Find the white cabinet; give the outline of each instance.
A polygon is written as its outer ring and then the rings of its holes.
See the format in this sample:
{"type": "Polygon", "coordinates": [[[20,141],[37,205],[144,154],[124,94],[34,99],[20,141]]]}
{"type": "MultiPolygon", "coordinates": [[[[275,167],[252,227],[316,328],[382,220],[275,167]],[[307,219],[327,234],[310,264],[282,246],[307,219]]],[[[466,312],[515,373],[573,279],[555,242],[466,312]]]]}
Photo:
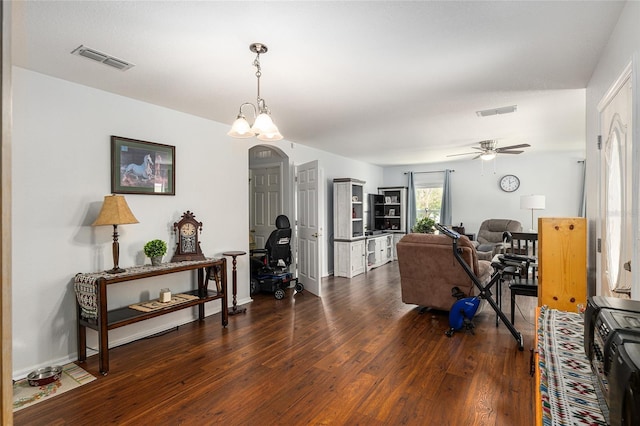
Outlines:
{"type": "Polygon", "coordinates": [[[396,247],[398,242],[403,238],[405,234],[403,233],[394,233],[393,236],[393,250],[392,248],[393,254],[393,259],[394,261],[398,259],[397,255],[397,251],[396,247]]]}
{"type": "Polygon", "coordinates": [[[393,259],[393,234],[381,234],[368,237],[366,241],[366,249],[367,271],[392,261],[393,259]]]}
{"type": "Polygon", "coordinates": [[[334,240],[351,240],[364,237],[364,220],[363,216],[364,210],[363,197],[364,195],[363,186],[365,182],[360,180],[347,178],[334,179],[334,191],[333,195],[334,207],[334,240]]]}
{"type": "Polygon", "coordinates": [[[388,232],[392,232],[407,233],[407,187],[378,187],[378,194],[381,195],[380,200],[383,204],[377,206],[376,225],[376,229],[382,229],[388,232]]]}
{"type": "Polygon", "coordinates": [[[365,239],[361,239],[356,241],[334,241],[334,276],[351,278],[365,272],[365,239]]]}
{"type": "Polygon", "coordinates": [[[333,181],[334,243],[334,276],[352,277],[365,272],[364,202],[364,192],[363,187],[365,182],[357,179],[347,178],[340,178],[333,181]]]}
{"type": "Polygon", "coordinates": [[[376,229],[381,229],[387,232],[393,233],[392,260],[397,260],[396,249],[397,242],[408,232],[407,225],[407,201],[408,189],[405,187],[378,187],[379,198],[376,207],[376,229]]]}

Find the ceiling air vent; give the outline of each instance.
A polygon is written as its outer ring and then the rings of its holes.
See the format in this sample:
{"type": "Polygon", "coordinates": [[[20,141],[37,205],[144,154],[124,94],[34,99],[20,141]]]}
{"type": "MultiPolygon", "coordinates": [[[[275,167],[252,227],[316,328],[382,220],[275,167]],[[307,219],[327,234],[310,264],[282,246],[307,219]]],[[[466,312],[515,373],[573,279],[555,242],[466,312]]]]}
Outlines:
{"type": "Polygon", "coordinates": [[[89,59],[99,62],[122,71],[128,70],[128,69],[133,67],[134,65],[123,60],[113,57],[109,55],[87,47],[81,45],[71,52],[71,53],[75,55],[82,56],[89,59]]]}
{"type": "Polygon", "coordinates": [[[517,105],[511,105],[513,106],[508,106],[504,107],[489,109],[480,111],[476,111],[477,116],[479,117],[483,117],[496,115],[503,114],[512,113],[517,111],[517,105]]]}

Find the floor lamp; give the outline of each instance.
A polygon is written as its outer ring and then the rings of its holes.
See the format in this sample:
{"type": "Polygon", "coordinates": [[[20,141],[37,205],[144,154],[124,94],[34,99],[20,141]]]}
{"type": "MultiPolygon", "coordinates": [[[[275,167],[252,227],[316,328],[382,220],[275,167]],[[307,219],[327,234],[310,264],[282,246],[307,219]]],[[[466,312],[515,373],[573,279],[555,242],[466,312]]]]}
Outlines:
{"type": "Polygon", "coordinates": [[[520,201],[520,209],[531,209],[531,232],[536,232],[534,228],[534,210],[541,210],[545,209],[545,195],[522,195],[520,201]]]}

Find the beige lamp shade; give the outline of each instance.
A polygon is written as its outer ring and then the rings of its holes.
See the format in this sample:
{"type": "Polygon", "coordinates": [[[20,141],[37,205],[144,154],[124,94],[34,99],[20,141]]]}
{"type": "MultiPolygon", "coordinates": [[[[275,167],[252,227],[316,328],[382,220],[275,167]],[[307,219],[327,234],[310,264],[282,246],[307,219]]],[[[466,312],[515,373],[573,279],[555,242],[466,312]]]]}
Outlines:
{"type": "Polygon", "coordinates": [[[126,202],[124,196],[120,195],[105,195],[101,210],[97,218],[91,226],[111,225],[131,224],[140,222],[134,216],[126,202]]]}
{"type": "Polygon", "coordinates": [[[520,209],[531,209],[540,210],[545,209],[545,195],[522,195],[520,201],[520,209]]]}
{"type": "Polygon", "coordinates": [[[535,233],[534,222],[534,210],[541,210],[545,209],[546,204],[544,195],[522,195],[520,201],[520,209],[531,209],[531,227],[530,231],[535,233]]]}

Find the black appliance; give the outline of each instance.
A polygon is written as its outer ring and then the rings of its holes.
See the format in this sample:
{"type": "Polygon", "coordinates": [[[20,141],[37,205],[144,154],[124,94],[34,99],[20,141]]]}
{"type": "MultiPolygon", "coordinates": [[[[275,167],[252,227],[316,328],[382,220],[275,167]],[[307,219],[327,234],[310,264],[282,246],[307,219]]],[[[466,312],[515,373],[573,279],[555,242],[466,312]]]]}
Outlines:
{"type": "Polygon", "coordinates": [[[584,317],[584,345],[585,353],[588,359],[591,360],[593,355],[593,350],[594,328],[593,324],[598,314],[602,308],[629,312],[640,312],[640,301],[600,296],[595,296],[588,298],[587,305],[584,317]]]}
{"type": "Polygon", "coordinates": [[[593,339],[591,347],[591,365],[596,377],[597,385],[608,407],[608,423],[613,426],[624,425],[636,425],[640,424],[638,409],[640,405],[640,394],[638,386],[640,379],[639,373],[640,365],[640,312],[634,312],[601,308],[593,321],[593,339]]]}
{"type": "Polygon", "coordinates": [[[621,345],[610,348],[611,356],[610,370],[608,374],[609,378],[609,412],[610,424],[613,426],[634,426],[640,424],[640,341],[633,342],[628,341],[621,345]]]}

